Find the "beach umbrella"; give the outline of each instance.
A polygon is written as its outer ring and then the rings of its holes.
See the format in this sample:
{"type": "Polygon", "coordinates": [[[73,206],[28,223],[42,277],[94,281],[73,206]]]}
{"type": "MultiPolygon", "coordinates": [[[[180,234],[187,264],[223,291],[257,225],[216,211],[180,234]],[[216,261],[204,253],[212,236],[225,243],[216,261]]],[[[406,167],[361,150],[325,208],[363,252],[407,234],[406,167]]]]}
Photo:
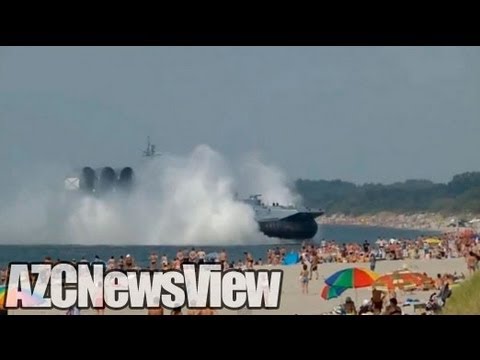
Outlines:
{"type": "Polygon", "coordinates": [[[347,290],[347,288],[341,287],[330,286],[326,285],[322,289],[320,294],[323,299],[328,300],[339,297],[343,292],[347,290]]]}
{"type": "Polygon", "coordinates": [[[390,290],[412,290],[418,288],[422,288],[433,283],[433,279],[430,278],[420,273],[414,272],[407,270],[397,270],[383,275],[377,278],[372,285],[374,287],[379,290],[389,291],[390,290]]]}
{"type": "Polygon", "coordinates": [[[284,257],[283,265],[292,265],[296,264],[300,261],[300,257],[298,253],[294,252],[292,252],[288,254],[284,257]]]}
{"type": "Polygon", "coordinates": [[[430,245],[437,245],[441,243],[441,240],[437,238],[429,238],[425,240],[424,241],[424,242],[430,245]]]}
{"type": "Polygon", "coordinates": [[[0,286],[0,310],[2,310],[4,309],[4,305],[6,298],[5,299],[6,287],[4,286],[0,286]]]}
{"type": "Polygon", "coordinates": [[[371,271],[366,269],[358,268],[348,268],[336,272],[328,277],[325,281],[326,284],[333,287],[354,288],[358,288],[371,286],[378,276],[378,275],[371,271]]]}
{"type": "MultiPolygon", "coordinates": [[[[9,292],[16,292],[17,298],[21,299],[21,303],[22,307],[33,307],[38,306],[45,302],[45,299],[37,294],[30,295],[30,294],[24,291],[13,290],[9,290],[9,292]]],[[[0,285],[0,309],[3,309],[6,301],[7,289],[6,285],[0,285]]]]}

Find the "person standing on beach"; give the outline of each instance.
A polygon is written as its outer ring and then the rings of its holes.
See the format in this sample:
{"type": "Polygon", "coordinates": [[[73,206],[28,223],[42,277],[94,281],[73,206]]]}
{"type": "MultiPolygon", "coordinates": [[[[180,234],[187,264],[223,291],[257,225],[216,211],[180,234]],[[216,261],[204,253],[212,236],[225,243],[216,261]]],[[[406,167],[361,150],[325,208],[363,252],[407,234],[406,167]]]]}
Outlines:
{"type": "Polygon", "coordinates": [[[442,274],[437,274],[437,278],[435,280],[435,287],[438,291],[439,290],[443,287],[444,283],[443,279],[441,275],[442,274]]]}
{"type": "Polygon", "coordinates": [[[319,278],[318,266],[319,262],[319,258],[316,251],[313,251],[311,255],[310,278],[309,276],[309,279],[312,280],[313,276],[314,271],[316,275],[316,280],[320,279],[319,278]]]}
{"type": "Polygon", "coordinates": [[[308,290],[309,276],[308,266],[305,264],[304,263],[301,271],[300,274],[300,279],[302,286],[302,293],[304,294],[308,294],[308,290]]]}
{"type": "Polygon", "coordinates": [[[374,252],[372,251],[370,254],[369,259],[370,265],[370,269],[371,271],[375,271],[376,265],[376,256],[374,252]]]}
{"type": "Polygon", "coordinates": [[[124,266],[125,266],[124,262],[124,258],[123,255],[121,255],[117,264],[118,270],[124,270],[124,266]]]}
{"type": "Polygon", "coordinates": [[[194,247],[193,247],[189,253],[188,258],[188,262],[191,264],[196,264],[197,262],[197,252],[194,247]]]}
{"type": "Polygon", "coordinates": [[[385,293],[379,290],[374,287],[372,290],[372,295],[371,302],[372,300],[373,313],[375,314],[379,314],[382,312],[384,299],[385,299],[385,293]]]}
{"type": "Polygon", "coordinates": [[[468,270],[470,275],[473,275],[477,268],[477,262],[478,262],[477,258],[473,252],[471,251],[470,251],[467,256],[466,259],[468,270]]]}
{"type": "Polygon", "coordinates": [[[197,253],[198,264],[204,264],[206,255],[205,250],[204,252],[201,248],[197,253]]]}
{"type": "Polygon", "coordinates": [[[112,270],[115,269],[116,265],[116,261],[114,256],[111,256],[109,260],[107,262],[107,268],[108,270],[112,270]]]}
{"type": "Polygon", "coordinates": [[[365,240],[363,244],[363,249],[364,253],[368,253],[370,250],[370,245],[368,240],[365,240]]]}
{"type": "Polygon", "coordinates": [[[246,268],[250,270],[251,269],[253,269],[254,261],[253,256],[248,252],[244,252],[245,258],[245,260],[246,268]]]}
{"type": "Polygon", "coordinates": [[[178,250],[176,256],[176,261],[177,259],[180,263],[180,265],[183,264],[184,256],[184,254],[182,250],[178,250]]]}
{"type": "Polygon", "coordinates": [[[165,267],[163,266],[168,265],[168,258],[165,253],[164,255],[163,253],[161,260],[162,266],[165,267]]]}
{"type": "Polygon", "coordinates": [[[222,267],[223,268],[226,261],[228,261],[228,258],[225,249],[222,249],[218,256],[218,261],[219,259],[220,264],[222,267]]]}
{"type": "Polygon", "coordinates": [[[150,270],[156,270],[157,268],[158,255],[154,252],[152,252],[149,259],[150,261],[150,270]]]}

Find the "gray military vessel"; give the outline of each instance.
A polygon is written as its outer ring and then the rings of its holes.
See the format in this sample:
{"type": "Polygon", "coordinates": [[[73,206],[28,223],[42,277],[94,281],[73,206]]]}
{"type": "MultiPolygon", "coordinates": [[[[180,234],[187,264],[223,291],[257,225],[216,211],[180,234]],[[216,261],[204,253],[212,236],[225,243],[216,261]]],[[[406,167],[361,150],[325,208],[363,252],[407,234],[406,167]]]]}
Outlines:
{"type": "MultiPolygon", "coordinates": [[[[241,200],[250,205],[253,209],[255,213],[255,219],[259,225],[260,230],[268,237],[283,239],[300,240],[310,239],[314,237],[318,230],[318,225],[315,219],[325,213],[320,209],[312,209],[305,207],[285,206],[278,203],[267,205],[262,202],[261,195],[253,195],[246,199],[241,200]]],[[[97,196],[101,196],[112,191],[119,192],[129,192],[134,188],[135,178],[134,170],[130,167],[126,167],[115,169],[109,166],[101,168],[93,169],[92,167],[86,166],[81,169],[76,171],[74,176],[65,179],[65,188],[68,190],[80,190],[80,192],[97,196]]],[[[156,152],[155,145],[151,144],[148,137],[146,150],[142,151],[145,158],[152,159],[161,155],[156,152]]]]}
{"type": "Polygon", "coordinates": [[[325,213],[320,209],[312,209],[305,207],[285,206],[275,203],[268,205],[264,204],[261,200],[261,194],[252,195],[247,199],[242,200],[251,206],[255,212],[255,219],[258,223],[261,231],[269,237],[284,239],[301,240],[310,239],[314,237],[318,230],[318,225],[315,219],[325,213]]]}

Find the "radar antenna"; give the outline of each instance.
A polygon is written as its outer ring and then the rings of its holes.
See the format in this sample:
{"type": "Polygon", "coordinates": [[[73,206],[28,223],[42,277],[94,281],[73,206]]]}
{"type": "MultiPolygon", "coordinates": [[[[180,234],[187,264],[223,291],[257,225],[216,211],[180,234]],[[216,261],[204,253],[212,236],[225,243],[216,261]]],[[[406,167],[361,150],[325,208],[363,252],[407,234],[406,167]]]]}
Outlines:
{"type": "Polygon", "coordinates": [[[161,156],[161,154],[157,154],[156,151],[156,146],[150,142],[150,138],[148,135],[147,140],[147,146],[146,150],[143,150],[143,156],[149,158],[153,158],[157,156],[161,156]]]}

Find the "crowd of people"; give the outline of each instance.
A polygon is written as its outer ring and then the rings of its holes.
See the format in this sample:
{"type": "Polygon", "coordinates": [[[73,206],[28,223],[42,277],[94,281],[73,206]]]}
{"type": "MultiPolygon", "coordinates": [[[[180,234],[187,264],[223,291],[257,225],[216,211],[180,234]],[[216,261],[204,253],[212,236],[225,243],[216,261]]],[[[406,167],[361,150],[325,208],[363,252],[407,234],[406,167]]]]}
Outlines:
{"type": "Polygon", "coordinates": [[[334,308],[332,313],[338,315],[400,315],[404,314],[397,300],[395,291],[391,291],[386,293],[373,288],[372,291],[372,295],[370,299],[365,299],[357,309],[355,302],[350,297],[346,297],[345,302],[334,308]]]}
{"type": "Polygon", "coordinates": [[[344,302],[333,309],[332,312],[325,314],[346,315],[401,315],[405,314],[402,306],[409,306],[414,304],[421,305],[422,315],[438,313],[445,304],[452,293],[451,289],[455,276],[451,274],[447,274],[441,275],[439,273],[435,283],[435,288],[436,292],[432,293],[428,301],[424,304],[418,300],[412,299],[408,299],[403,304],[397,300],[397,295],[395,290],[383,291],[373,287],[370,299],[364,299],[358,309],[351,297],[346,297],[344,302]]]}
{"type": "MultiPolygon", "coordinates": [[[[416,259],[425,260],[463,257],[466,259],[468,271],[472,273],[478,269],[480,258],[480,242],[478,236],[461,237],[454,233],[447,233],[434,238],[422,236],[415,239],[389,239],[379,238],[372,244],[366,240],[362,243],[344,243],[340,244],[333,240],[327,241],[323,239],[319,245],[303,243],[300,252],[302,263],[309,264],[313,273],[317,271],[319,264],[336,262],[345,263],[370,263],[370,269],[374,272],[377,260],[395,260],[416,259]]],[[[268,264],[274,264],[282,263],[285,253],[277,250],[268,253],[268,264]]]]}
{"type": "MultiPolygon", "coordinates": [[[[207,253],[201,248],[179,249],[173,257],[153,252],[145,259],[139,263],[132,255],[128,254],[116,257],[112,256],[108,259],[104,260],[96,255],[92,261],[83,256],[78,262],[75,258],[69,261],[74,264],[79,264],[83,263],[92,264],[98,263],[103,264],[106,270],[138,270],[142,269],[157,270],[180,270],[183,264],[195,264],[216,263],[221,265],[223,270],[235,269],[240,270],[249,270],[261,265],[276,266],[284,264],[288,256],[293,253],[298,256],[296,262],[301,264],[299,279],[303,293],[308,293],[308,282],[314,279],[319,280],[319,266],[324,263],[338,262],[343,263],[369,263],[370,270],[375,271],[377,261],[384,260],[423,259],[421,260],[464,257],[470,274],[478,269],[480,262],[480,244],[478,235],[453,232],[434,237],[421,236],[414,239],[391,239],[379,238],[373,243],[366,240],[362,243],[339,243],[334,240],[323,240],[319,243],[311,243],[303,242],[298,250],[284,247],[276,247],[269,249],[265,255],[265,261],[260,258],[256,258],[249,252],[244,252],[241,258],[232,259],[224,248],[220,252],[207,253]]],[[[341,312],[363,314],[367,308],[374,314],[384,311],[378,307],[378,294],[372,294],[372,298],[357,309],[348,300],[344,305],[341,312]]],[[[439,290],[447,284],[452,284],[459,276],[448,274],[438,274],[435,280],[435,287],[439,290]]],[[[382,299],[385,304],[385,312],[397,313],[399,308],[395,297],[389,296],[388,300],[382,299]]],[[[207,309],[197,310],[188,310],[186,314],[214,314],[215,310],[207,309]]],[[[8,277],[8,269],[0,269],[0,285],[4,285],[8,277]]],[[[166,312],[160,308],[147,311],[152,315],[160,315],[166,312]]],[[[44,262],[54,264],[62,260],[45,257],[44,262]]],[[[182,309],[175,309],[169,312],[173,315],[183,314],[182,309]]],[[[76,309],[72,308],[68,312],[71,316],[80,313],[76,309]]],[[[104,309],[100,309],[98,313],[103,313],[104,309]]]]}
{"type": "MultiPolygon", "coordinates": [[[[480,255],[480,244],[478,236],[474,234],[470,236],[461,236],[453,232],[433,237],[423,236],[413,239],[394,239],[378,238],[373,245],[367,239],[363,244],[355,243],[339,243],[334,240],[327,241],[322,240],[320,245],[316,247],[318,257],[320,262],[341,262],[345,263],[368,262],[373,254],[377,260],[426,259],[438,259],[462,257],[467,257],[470,251],[480,255]]],[[[309,250],[305,244],[302,248],[302,254],[305,250],[310,251],[313,245],[307,245],[311,248],[309,250]]]]}

